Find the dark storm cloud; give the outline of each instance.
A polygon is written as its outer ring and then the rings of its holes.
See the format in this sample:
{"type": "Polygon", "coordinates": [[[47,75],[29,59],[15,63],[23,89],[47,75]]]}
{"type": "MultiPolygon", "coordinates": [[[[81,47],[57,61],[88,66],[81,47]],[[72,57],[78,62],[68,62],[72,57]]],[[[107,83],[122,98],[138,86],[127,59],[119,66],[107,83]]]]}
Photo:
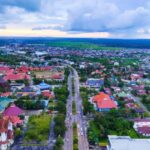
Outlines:
{"type": "Polygon", "coordinates": [[[29,11],[38,11],[40,7],[41,0],[0,0],[0,4],[1,8],[7,6],[11,6],[9,7],[14,6],[18,7],[23,8],[29,11]]]}

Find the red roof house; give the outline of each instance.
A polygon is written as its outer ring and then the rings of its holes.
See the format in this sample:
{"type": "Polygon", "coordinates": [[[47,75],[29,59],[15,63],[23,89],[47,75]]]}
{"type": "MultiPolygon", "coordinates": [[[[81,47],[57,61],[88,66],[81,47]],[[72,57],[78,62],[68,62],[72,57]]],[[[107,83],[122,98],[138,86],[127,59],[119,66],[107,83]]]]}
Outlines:
{"type": "Polygon", "coordinates": [[[23,119],[22,121],[18,116],[4,116],[3,118],[7,120],[10,120],[14,126],[19,125],[17,124],[22,124],[23,123],[23,119]]]}
{"type": "Polygon", "coordinates": [[[115,101],[111,99],[109,95],[104,93],[105,92],[100,92],[99,94],[93,97],[93,102],[95,102],[99,111],[109,111],[110,109],[117,108],[117,105],[115,101]]]}
{"type": "Polygon", "coordinates": [[[52,77],[52,79],[57,80],[61,80],[62,79],[62,75],[60,74],[54,74],[52,77]]]}
{"type": "Polygon", "coordinates": [[[27,73],[29,70],[30,69],[26,66],[20,66],[22,67],[18,67],[16,70],[17,72],[22,73],[27,73]]]}
{"type": "Polygon", "coordinates": [[[7,74],[4,78],[4,80],[8,81],[8,80],[12,81],[23,80],[25,79],[30,80],[30,76],[24,73],[19,73],[15,74],[13,73],[11,74],[7,74]]]}
{"type": "Polygon", "coordinates": [[[53,98],[54,98],[54,96],[50,91],[46,90],[47,91],[42,91],[42,95],[45,97],[50,98],[48,99],[53,98]]]}
{"type": "Polygon", "coordinates": [[[12,95],[12,93],[10,92],[5,92],[1,94],[0,95],[2,97],[7,97],[12,95]]]}
{"type": "Polygon", "coordinates": [[[4,74],[4,75],[9,73],[13,73],[14,71],[14,69],[13,69],[8,66],[0,66],[0,74],[4,74]]]}

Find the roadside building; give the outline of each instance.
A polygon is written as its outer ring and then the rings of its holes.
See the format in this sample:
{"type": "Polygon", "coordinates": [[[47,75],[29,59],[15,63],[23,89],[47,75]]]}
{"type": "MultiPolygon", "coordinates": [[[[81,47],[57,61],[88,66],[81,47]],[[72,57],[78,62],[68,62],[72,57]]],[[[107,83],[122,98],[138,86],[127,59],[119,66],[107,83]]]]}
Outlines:
{"type": "Polygon", "coordinates": [[[122,136],[110,135],[108,136],[109,144],[107,147],[107,150],[150,150],[150,139],[133,139],[128,136],[122,136]]]}

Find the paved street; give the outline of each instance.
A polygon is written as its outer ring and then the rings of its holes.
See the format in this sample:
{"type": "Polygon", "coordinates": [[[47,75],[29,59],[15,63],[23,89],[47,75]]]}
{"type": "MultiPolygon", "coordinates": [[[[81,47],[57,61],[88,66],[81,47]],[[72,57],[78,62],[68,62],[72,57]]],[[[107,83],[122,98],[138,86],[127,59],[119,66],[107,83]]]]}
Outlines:
{"type": "Polygon", "coordinates": [[[134,99],[134,101],[138,103],[141,108],[150,115],[150,112],[143,103],[142,103],[140,98],[138,97],[133,96],[135,95],[130,94],[130,97],[134,99]]]}
{"type": "Polygon", "coordinates": [[[68,78],[68,84],[69,96],[67,102],[67,106],[66,121],[65,119],[67,129],[64,140],[64,150],[72,150],[73,148],[73,134],[72,125],[73,121],[72,110],[72,103],[73,99],[72,90],[72,75],[71,72],[68,78]]]}
{"type": "Polygon", "coordinates": [[[74,78],[75,94],[76,112],[77,110],[76,120],[78,131],[78,146],[79,150],[89,150],[89,146],[87,137],[86,133],[86,129],[85,129],[86,127],[83,120],[83,114],[82,105],[82,101],[80,95],[79,85],[80,85],[79,81],[79,77],[77,71],[74,69],[73,68],[74,78]]]}
{"type": "Polygon", "coordinates": [[[79,78],[76,70],[74,68],[73,70],[73,75],[70,74],[68,78],[68,85],[69,95],[67,103],[67,107],[66,124],[67,130],[65,135],[64,142],[64,150],[72,150],[73,148],[73,132],[72,127],[74,121],[77,125],[78,139],[78,146],[79,150],[89,150],[88,142],[86,133],[85,126],[83,119],[82,102],[80,95],[79,86],[79,78]],[[73,99],[75,100],[76,108],[76,110],[77,114],[75,115],[72,114],[72,103],[73,99]],[[74,79],[74,93],[75,93],[73,97],[72,84],[72,79],[74,79]]]}

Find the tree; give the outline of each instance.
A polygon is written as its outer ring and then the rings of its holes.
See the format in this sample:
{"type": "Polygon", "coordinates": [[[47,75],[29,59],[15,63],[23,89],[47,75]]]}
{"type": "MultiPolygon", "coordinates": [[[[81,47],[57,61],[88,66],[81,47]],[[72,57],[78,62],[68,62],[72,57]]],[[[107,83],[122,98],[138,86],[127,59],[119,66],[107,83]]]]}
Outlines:
{"type": "Polygon", "coordinates": [[[54,147],[54,150],[62,150],[62,147],[64,143],[62,137],[60,136],[58,136],[57,140],[54,147]]]}
{"type": "Polygon", "coordinates": [[[61,114],[59,114],[54,118],[55,124],[54,131],[56,136],[60,136],[59,135],[63,137],[65,133],[66,129],[65,124],[65,116],[61,114]]]}
{"type": "Polygon", "coordinates": [[[66,114],[66,106],[65,105],[62,101],[58,101],[57,103],[56,110],[60,113],[66,114]]]}

